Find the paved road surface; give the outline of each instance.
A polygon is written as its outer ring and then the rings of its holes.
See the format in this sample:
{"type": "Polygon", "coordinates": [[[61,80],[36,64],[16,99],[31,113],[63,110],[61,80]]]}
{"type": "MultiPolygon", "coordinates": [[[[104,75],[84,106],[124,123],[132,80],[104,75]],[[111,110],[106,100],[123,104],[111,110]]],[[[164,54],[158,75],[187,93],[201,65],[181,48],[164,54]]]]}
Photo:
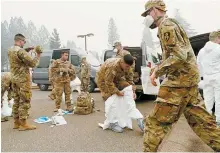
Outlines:
{"type": "MultiPolygon", "coordinates": [[[[98,127],[98,123],[104,121],[104,104],[99,93],[93,93],[96,103],[96,108],[101,110],[100,112],[96,112],[92,114],[83,116],[84,115],[68,115],[64,116],[68,124],[51,128],[49,124],[36,124],[38,128],[37,130],[20,132],[12,129],[13,125],[13,121],[10,117],[10,121],[1,123],[2,129],[1,128],[2,140],[2,147],[1,151],[6,152],[30,152],[34,151],[49,152],[75,152],[79,151],[86,152],[93,152],[91,151],[100,152],[142,152],[142,134],[134,120],[133,130],[126,130],[121,134],[106,130],[105,131],[98,127]]],[[[174,128],[168,139],[164,142],[161,148],[161,151],[168,152],[205,152],[212,151],[209,147],[202,142],[193,132],[187,124],[184,118],[182,116],[181,118],[174,128]]],[[[34,124],[32,121],[36,118],[42,116],[53,116],[54,102],[50,100],[47,96],[49,92],[33,90],[33,95],[31,113],[29,120],[34,124]]],[[[154,105],[152,101],[146,101],[137,102],[138,109],[145,115],[150,113],[154,105]]]]}

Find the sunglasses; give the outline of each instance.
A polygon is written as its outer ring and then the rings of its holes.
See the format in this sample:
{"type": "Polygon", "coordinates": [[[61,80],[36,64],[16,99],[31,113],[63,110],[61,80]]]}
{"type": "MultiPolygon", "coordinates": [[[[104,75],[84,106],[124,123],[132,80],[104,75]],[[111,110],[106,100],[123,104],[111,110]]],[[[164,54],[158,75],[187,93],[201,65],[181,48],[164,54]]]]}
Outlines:
{"type": "Polygon", "coordinates": [[[146,12],[146,16],[151,14],[149,13],[154,9],[152,8],[150,9],[146,12]]]}

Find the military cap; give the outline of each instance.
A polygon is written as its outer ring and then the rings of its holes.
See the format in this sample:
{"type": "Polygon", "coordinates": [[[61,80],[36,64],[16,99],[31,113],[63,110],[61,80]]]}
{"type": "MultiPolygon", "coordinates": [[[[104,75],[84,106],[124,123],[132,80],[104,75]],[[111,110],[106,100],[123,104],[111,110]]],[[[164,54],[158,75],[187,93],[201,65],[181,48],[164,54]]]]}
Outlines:
{"type": "Polygon", "coordinates": [[[220,37],[220,30],[216,30],[218,31],[214,31],[209,34],[209,39],[210,41],[214,41],[217,37],[220,37]]]}
{"type": "Polygon", "coordinates": [[[141,14],[141,16],[146,17],[147,16],[147,12],[152,8],[154,7],[160,10],[165,11],[166,11],[166,6],[164,2],[162,1],[164,0],[148,0],[145,5],[145,12],[141,14]]]}
{"type": "Polygon", "coordinates": [[[116,41],[113,46],[113,47],[117,46],[122,45],[121,42],[117,41],[116,41]]]}

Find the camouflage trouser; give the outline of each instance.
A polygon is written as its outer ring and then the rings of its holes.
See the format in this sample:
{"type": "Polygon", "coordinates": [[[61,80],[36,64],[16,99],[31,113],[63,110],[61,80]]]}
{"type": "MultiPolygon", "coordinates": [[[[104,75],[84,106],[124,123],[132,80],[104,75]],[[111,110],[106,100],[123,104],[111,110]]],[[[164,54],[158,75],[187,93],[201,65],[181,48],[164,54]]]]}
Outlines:
{"type": "Polygon", "coordinates": [[[158,98],[157,98],[155,107],[152,113],[145,119],[144,142],[144,152],[156,152],[159,146],[166,135],[171,130],[172,126],[180,117],[183,112],[190,126],[197,135],[209,146],[216,151],[220,151],[220,129],[217,128],[215,121],[211,115],[202,107],[197,105],[198,87],[185,88],[181,88],[161,87],[159,91],[158,98]]]}
{"type": "Polygon", "coordinates": [[[81,91],[88,92],[89,87],[90,83],[90,78],[82,78],[81,81],[81,91]]]}
{"type": "Polygon", "coordinates": [[[23,83],[19,83],[15,82],[17,83],[12,83],[12,87],[14,94],[14,100],[13,109],[12,111],[14,119],[27,119],[28,115],[28,110],[30,109],[31,105],[30,103],[32,94],[31,91],[31,87],[29,82],[23,83]]]}
{"type": "Polygon", "coordinates": [[[8,91],[8,96],[7,94],[8,100],[9,102],[13,97],[13,93],[12,88],[8,87],[5,87],[1,86],[1,105],[3,101],[3,97],[6,91],[8,91]]]}
{"type": "Polygon", "coordinates": [[[52,88],[52,93],[51,91],[50,97],[53,97],[51,98],[56,99],[56,96],[54,84],[55,83],[51,82],[52,88]]]}
{"type": "Polygon", "coordinates": [[[62,94],[64,90],[65,96],[65,102],[68,108],[69,107],[71,106],[71,102],[70,97],[71,93],[70,82],[57,82],[53,85],[55,85],[55,90],[56,98],[55,102],[57,110],[58,109],[60,109],[60,107],[62,100],[62,94]]]}
{"type": "MultiPolygon", "coordinates": [[[[109,92],[108,87],[106,87],[105,82],[103,82],[97,79],[97,85],[99,88],[100,89],[103,100],[105,101],[111,96],[113,95],[109,92]]],[[[118,85],[117,83],[116,86],[119,90],[122,90],[126,87],[130,85],[127,81],[119,81],[118,85]]]]}

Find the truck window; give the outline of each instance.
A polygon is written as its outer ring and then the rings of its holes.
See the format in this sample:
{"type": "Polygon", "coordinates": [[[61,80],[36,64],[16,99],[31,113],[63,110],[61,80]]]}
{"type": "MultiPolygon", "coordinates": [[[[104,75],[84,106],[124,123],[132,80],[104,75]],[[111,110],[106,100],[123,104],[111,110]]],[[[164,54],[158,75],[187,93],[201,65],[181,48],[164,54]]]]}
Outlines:
{"type": "Polygon", "coordinates": [[[78,55],[71,55],[71,64],[75,66],[79,66],[80,64],[80,60],[78,55]]]}
{"type": "Polygon", "coordinates": [[[40,56],[40,61],[38,66],[36,67],[39,68],[49,68],[50,62],[50,58],[52,57],[48,56],[42,56],[41,58],[40,56]]]}
{"type": "Polygon", "coordinates": [[[104,61],[105,61],[110,58],[114,57],[116,53],[115,53],[111,50],[105,52],[104,61]]]}

